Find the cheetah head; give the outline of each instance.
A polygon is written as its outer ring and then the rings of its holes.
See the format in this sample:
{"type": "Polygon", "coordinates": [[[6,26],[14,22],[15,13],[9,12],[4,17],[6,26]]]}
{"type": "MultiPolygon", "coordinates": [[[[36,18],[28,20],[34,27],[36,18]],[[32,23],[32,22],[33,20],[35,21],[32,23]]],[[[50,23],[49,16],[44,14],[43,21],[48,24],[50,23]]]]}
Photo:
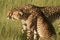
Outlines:
{"type": "Polygon", "coordinates": [[[29,14],[25,12],[22,11],[24,10],[18,9],[20,10],[16,9],[14,9],[10,10],[7,14],[7,19],[17,20],[21,19],[26,20],[30,14],[29,14]]]}

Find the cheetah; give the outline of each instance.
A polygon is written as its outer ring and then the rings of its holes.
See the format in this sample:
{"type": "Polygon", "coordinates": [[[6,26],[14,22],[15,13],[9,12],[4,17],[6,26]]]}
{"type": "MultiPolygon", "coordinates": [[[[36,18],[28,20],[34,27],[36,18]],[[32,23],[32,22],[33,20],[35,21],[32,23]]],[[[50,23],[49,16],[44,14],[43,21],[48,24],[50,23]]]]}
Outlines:
{"type": "MultiPolygon", "coordinates": [[[[19,9],[14,9],[15,11],[12,10],[8,13],[7,17],[10,19],[17,19],[17,20],[21,19],[22,21],[23,26],[25,26],[25,28],[23,27],[25,31],[27,28],[27,40],[34,40],[32,39],[31,39],[34,31],[36,31],[36,35],[37,33],[40,37],[39,40],[41,39],[44,40],[48,40],[51,36],[56,35],[56,34],[55,30],[53,26],[47,19],[51,12],[54,13],[52,11],[50,12],[49,8],[51,7],[40,7],[33,5],[29,5],[31,4],[27,5],[26,5],[22,7],[17,8],[19,9]],[[47,13],[45,10],[47,9],[47,13]],[[48,15],[45,15],[47,14],[48,12],[48,15]],[[46,14],[44,13],[46,12],[46,14]]],[[[52,8],[54,8],[53,6],[52,8]]],[[[58,12],[57,10],[56,12],[58,12]]],[[[59,10],[59,9],[58,8],[58,10],[59,10]]]]}

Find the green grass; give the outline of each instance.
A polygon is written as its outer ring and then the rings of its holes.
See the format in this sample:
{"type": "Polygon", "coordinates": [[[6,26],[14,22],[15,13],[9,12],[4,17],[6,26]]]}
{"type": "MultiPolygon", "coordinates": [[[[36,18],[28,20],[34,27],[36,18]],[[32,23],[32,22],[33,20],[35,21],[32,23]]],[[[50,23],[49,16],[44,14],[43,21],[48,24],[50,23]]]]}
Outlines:
{"type": "MultiPolygon", "coordinates": [[[[60,0],[0,0],[0,40],[25,40],[25,38],[23,38],[23,36],[21,32],[22,27],[21,22],[22,21],[18,21],[16,20],[17,21],[7,20],[6,17],[7,13],[10,9],[14,8],[27,4],[33,4],[39,6],[59,6],[60,4],[60,0]]],[[[60,31],[58,29],[58,22],[60,21],[55,21],[53,24],[55,28],[58,35],[58,40],[60,39],[60,34],[59,33],[60,31]]]]}
{"type": "Polygon", "coordinates": [[[59,27],[60,19],[57,19],[53,24],[53,25],[55,28],[57,35],[57,40],[60,40],[60,31],[59,27]]]}

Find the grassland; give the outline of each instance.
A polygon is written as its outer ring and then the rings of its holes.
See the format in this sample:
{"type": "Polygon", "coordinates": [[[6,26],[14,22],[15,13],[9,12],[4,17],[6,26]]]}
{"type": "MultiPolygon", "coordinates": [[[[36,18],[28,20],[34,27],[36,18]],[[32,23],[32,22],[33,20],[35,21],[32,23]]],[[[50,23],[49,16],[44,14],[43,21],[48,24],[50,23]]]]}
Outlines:
{"type": "MultiPolygon", "coordinates": [[[[15,20],[17,21],[7,20],[6,17],[7,13],[10,9],[14,8],[27,4],[33,4],[39,6],[60,6],[60,0],[0,0],[0,40],[26,40],[25,36],[24,38],[21,32],[22,27],[21,23],[21,19],[20,21],[15,20]]],[[[58,38],[56,39],[60,40],[60,32],[58,28],[59,19],[58,21],[58,19],[53,23],[52,23],[54,26],[56,30],[58,38]]]]}

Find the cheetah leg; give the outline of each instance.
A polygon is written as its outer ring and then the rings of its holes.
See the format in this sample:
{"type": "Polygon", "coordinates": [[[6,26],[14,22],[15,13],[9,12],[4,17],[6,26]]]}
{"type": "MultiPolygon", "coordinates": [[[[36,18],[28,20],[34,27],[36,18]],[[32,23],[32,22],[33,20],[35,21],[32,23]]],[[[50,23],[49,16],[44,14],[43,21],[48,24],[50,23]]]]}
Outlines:
{"type": "Polygon", "coordinates": [[[22,20],[22,33],[25,33],[27,29],[26,21],[22,20]]]}
{"type": "Polygon", "coordinates": [[[39,40],[39,36],[37,30],[37,28],[35,26],[34,33],[34,40],[39,40]]]}
{"type": "Polygon", "coordinates": [[[26,22],[27,24],[27,40],[34,40],[30,37],[32,37],[31,25],[33,19],[31,15],[31,18],[30,16],[26,22]]]}
{"type": "Polygon", "coordinates": [[[27,28],[27,40],[33,40],[34,32],[33,34],[33,29],[28,27],[27,28]]]}
{"type": "Polygon", "coordinates": [[[34,40],[37,40],[37,33],[34,29],[34,40]]]}
{"type": "Polygon", "coordinates": [[[31,37],[33,40],[37,40],[38,34],[37,36],[37,32],[35,28],[36,28],[34,24],[31,29],[31,37]]]}

